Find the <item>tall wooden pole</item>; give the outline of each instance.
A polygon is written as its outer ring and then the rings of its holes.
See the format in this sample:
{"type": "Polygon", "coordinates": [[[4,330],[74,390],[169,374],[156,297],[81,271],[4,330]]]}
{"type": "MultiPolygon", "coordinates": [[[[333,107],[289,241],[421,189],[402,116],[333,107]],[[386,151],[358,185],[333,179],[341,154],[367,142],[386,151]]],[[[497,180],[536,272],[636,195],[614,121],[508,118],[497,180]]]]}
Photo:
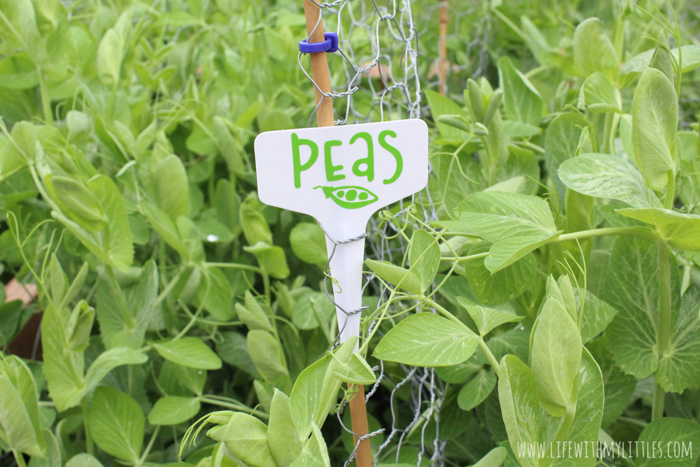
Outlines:
{"type": "MultiPolygon", "coordinates": [[[[351,415],[352,431],[361,438],[369,433],[365,397],[364,386],[359,385],[354,387],[356,391],[355,397],[349,402],[351,415]]],[[[309,43],[321,42],[325,40],[322,20],[320,20],[321,10],[317,4],[310,0],[304,0],[304,7],[307,30],[307,34],[311,35],[309,43]]],[[[330,92],[330,76],[326,52],[310,54],[312,78],[324,94],[330,92]]],[[[317,111],[318,127],[334,126],[334,119],[332,98],[323,96],[319,90],[315,88],[316,105],[323,99],[317,111]]],[[[369,438],[361,441],[356,436],[354,440],[355,446],[359,442],[356,452],[356,467],[371,467],[373,463],[369,438]]]]}
{"type": "Polygon", "coordinates": [[[447,59],[447,39],[448,17],[449,13],[447,0],[443,0],[440,9],[440,26],[439,49],[438,71],[439,75],[439,93],[445,96],[446,90],[446,82],[449,63],[447,59]]]}

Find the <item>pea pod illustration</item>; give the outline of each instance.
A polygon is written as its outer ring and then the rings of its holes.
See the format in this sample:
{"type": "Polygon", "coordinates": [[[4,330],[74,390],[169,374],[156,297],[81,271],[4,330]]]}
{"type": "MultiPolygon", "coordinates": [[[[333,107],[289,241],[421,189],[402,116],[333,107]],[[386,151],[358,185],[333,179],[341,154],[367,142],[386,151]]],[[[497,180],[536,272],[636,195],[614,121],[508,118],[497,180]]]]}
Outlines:
{"type": "Polygon", "coordinates": [[[326,198],[331,198],[335,203],[344,208],[349,209],[357,209],[376,202],[379,198],[375,194],[365,188],[358,186],[343,186],[339,187],[323,186],[318,186],[313,189],[322,188],[326,198]]]}

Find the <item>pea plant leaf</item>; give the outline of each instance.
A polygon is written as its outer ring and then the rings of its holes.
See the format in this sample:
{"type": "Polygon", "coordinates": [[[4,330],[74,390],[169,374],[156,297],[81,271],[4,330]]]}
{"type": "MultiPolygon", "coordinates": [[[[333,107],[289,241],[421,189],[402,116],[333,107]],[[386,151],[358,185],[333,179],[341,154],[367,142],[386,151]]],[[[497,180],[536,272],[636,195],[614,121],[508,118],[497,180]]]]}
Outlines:
{"type": "MultiPolygon", "coordinates": [[[[696,339],[685,332],[697,328],[697,312],[692,319],[688,310],[694,306],[697,299],[695,291],[688,290],[685,305],[681,305],[680,294],[680,279],[677,272],[671,272],[671,295],[673,299],[670,319],[672,332],[670,349],[663,356],[659,354],[659,331],[658,327],[659,313],[659,283],[655,275],[658,270],[658,256],[656,244],[642,239],[618,239],[614,245],[608,269],[608,281],[611,286],[603,297],[619,311],[606,331],[610,338],[610,348],[615,362],[626,372],[640,379],[654,372],[665,391],[681,391],[690,384],[698,382],[698,370],[695,362],[688,358],[688,352],[693,352],[697,344],[696,339]]],[[[677,271],[675,258],[670,256],[671,270],[677,271]]]]}
{"type": "MultiPolygon", "coordinates": [[[[517,298],[523,294],[531,286],[531,279],[537,268],[537,262],[533,254],[528,254],[503,269],[493,273],[480,261],[472,261],[465,269],[464,274],[467,278],[474,294],[480,303],[490,306],[497,306],[517,298]]],[[[479,242],[469,249],[468,255],[474,255],[488,252],[492,245],[487,242],[479,242]]]]}
{"type": "Polygon", "coordinates": [[[199,413],[201,405],[198,397],[167,396],[158,399],[148,415],[148,420],[151,425],[175,425],[186,422],[199,413]]]}
{"type": "Polygon", "coordinates": [[[601,72],[611,81],[615,80],[620,70],[620,63],[619,58],[612,43],[603,30],[603,22],[597,18],[589,18],[580,23],[576,28],[574,35],[574,61],[575,67],[579,74],[586,77],[596,72],[601,72]]]}
{"type": "Polygon", "coordinates": [[[652,207],[648,208],[618,209],[617,212],[623,216],[638,220],[654,226],[664,239],[672,246],[679,249],[689,251],[700,251],[700,215],[683,213],[667,209],[652,207]]]}
{"type": "Polygon", "coordinates": [[[316,223],[301,222],[293,227],[289,235],[290,244],[293,252],[298,258],[306,263],[318,265],[320,267],[324,267],[328,258],[326,247],[326,239],[322,229],[316,223]]]}
{"type": "Polygon", "coordinates": [[[3,395],[0,399],[0,427],[3,431],[3,435],[0,439],[4,439],[11,449],[25,453],[31,456],[43,457],[47,447],[46,441],[41,430],[39,415],[39,409],[36,396],[37,392],[35,380],[30,370],[22,360],[15,356],[6,357],[0,353],[0,384],[0,390],[3,395]]]}
{"type": "Polygon", "coordinates": [[[185,337],[177,340],[173,340],[161,343],[153,343],[153,348],[165,359],[177,364],[192,368],[206,370],[216,370],[222,367],[221,359],[203,342],[199,339],[194,337],[185,337]]]}
{"type": "MultiPolygon", "coordinates": [[[[534,378],[530,369],[517,357],[513,355],[507,355],[501,361],[501,371],[498,383],[499,398],[501,407],[501,412],[510,444],[514,446],[523,446],[533,443],[547,442],[554,439],[564,419],[554,417],[547,412],[540,404],[537,397],[537,390],[534,378]]],[[[515,453],[522,466],[537,467],[542,453],[536,451],[534,456],[530,456],[516,449],[515,453]]],[[[542,457],[548,457],[549,453],[545,452],[542,457]]]]}
{"type": "Polygon", "coordinates": [[[386,281],[394,285],[411,293],[418,295],[422,294],[422,285],[420,279],[410,270],[394,265],[391,262],[368,259],[364,261],[368,267],[380,277],[386,281]]]}
{"type": "Polygon", "coordinates": [[[263,377],[266,381],[274,381],[288,374],[286,362],[284,354],[279,342],[271,333],[259,330],[253,330],[248,332],[246,340],[250,356],[257,370],[263,377]]]}
{"type": "Polygon", "coordinates": [[[559,167],[559,177],[567,187],[579,193],[595,197],[613,199],[626,203],[635,208],[661,207],[661,203],[647,186],[642,174],[631,164],[616,156],[605,154],[584,154],[566,161],[559,167]]]}
{"type": "Polygon", "coordinates": [[[275,388],[271,404],[270,415],[267,432],[268,436],[268,442],[271,453],[278,466],[287,466],[291,465],[301,452],[303,447],[296,431],[296,427],[292,418],[290,410],[290,397],[275,388]]]}
{"type": "Polygon", "coordinates": [[[561,302],[553,298],[548,298],[537,320],[533,330],[531,363],[533,376],[536,384],[538,399],[548,413],[556,417],[561,417],[576,401],[575,393],[582,352],[582,342],[577,326],[561,302]]]}
{"type": "Polygon", "coordinates": [[[467,411],[471,410],[483,402],[493,390],[496,385],[497,379],[496,374],[489,370],[482,369],[466,384],[461,389],[458,396],[458,404],[460,409],[467,411]]]}
{"type": "MultiPolygon", "coordinates": [[[[642,73],[647,70],[652,59],[655,53],[656,49],[651,49],[638,54],[625,62],[621,69],[620,74],[642,73]]],[[[700,46],[696,45],[685,45],[680,48],[680,52],[683,58],[682,63],[682,72],[688,72],[700,67],[700,46]]],[[[679,54],[679,49],[676,47],[670,51],[676,62],[678,62],[679,54]]]]}
{"type": "Polygon", "coordinates": [[[480,192],[472,195],[459,205],[460,216],[449,228],[450,232],[466,235],[477,236],[493,244],[484,263],[487,269],[494,273],[512,264],[534,250],[554,239],[561,233],[556,226],[547,202],[538,197],[502,192],[480,192]]]}
{"type": "Polygon", "coordinates": [[[516,69],[511,60],[507,57],[502,57],[498,62],[500,85],[504,92],[504,104],[507,118],[510,120],[524,123],[538,128],[541,119],[544,105],[541,97],[536,89],[531,83],[526,76],[516,69]]]}
{"type": "Polygon", "coordinates": [[[213,434],[211,430],[208,435],[217,441],[222,441],[229,452],[234,456],[249,465],[254,465],[264,467],[275,467],[275,463],[273,459],[268,445],[267,426],[260,420],[250,415],[239,412],[234,412],[229,422],[222,429],[216,428],[217,432],[213,434]]]}
{"type": "Polygon", "coordinates": [[[482,337],[486,335],[492,330],[501,325],[507,323],[518,322],[524,318],[513,313],[474,304],[463,297],[458,297],[457,299],[460,305],[465,308],[476,325],[482,337]]]}
{"type": "Polygon", "coordinates": [[[440,249],[437,242],[434,237],[427,232],[422,230],[416,230],[412,236],[409,254],[410,272],[416,276],[420,283],[421,294],[429,288],[433,281],[438,270],[440,259],[440,249]]]}
{"type": "Polygon", "coordinates": [[[657,443],[661,450],[661,456],[657,450],[656,455],[642,456],[637,457],[635,461],[635,467],[644,467],[668,465],[672,464],[679,467],[691,467],[695,465],[700,453],[694,450],[690,450],[690,455],[679,455],[683,453],[680,449],[682,445],[688,446],[697,445],[700,441],[700,425],[692,420],[669,417],[655,420],[645,427],[637,441],[644,443],[657,443]],[[679,454],[673,448],[680,450],[679,454]]]}
{"type": "Polygon", "coordinates": [[[579,94],[578,108],[586,110],[595,113],[606,113],[608,112],[621,113],[621,102],[611,81],[606,75],[600,72],[595,72],[584,81],[579,94]]]}
{"type": "Polygon", "coordinates": [[[174,223],[181,216],[188,217],[190,209],[190,195],[187,174],[180,158],[174,155],[170,155],[159,162],[154,169],[153,176],[154,197],[158,206],[163,210],[174,223]]]}
{"type": "Polygon", "coordinates": [[[634,94],[632,109],[633,122],[632,127],[632,135],[635,159],[646,181],[653,190],[662,190],[666,185],[670,176],[675,177],[676,167],[675,159],[678,122],[678,98],[674,86],[662,72],[654,68],[649,68],[642,76],[634,94]]]}
{"type": "Polygon", "coordinates": [[[428,312],[424,312],[409,316],[401,321],[387,333],[377,346],[373,355],[382,360],[394,361],[408,365],[429,367],[454,365],[463,362],[472,356],[478,343],[478,337],[464,325],[460,325],[440,316],[428,312]]]}
{"type": "Polygon", "coordinates": [[[92,407],[89,413],[89,420],[90,432],[96,444],[104,451],[122,460],[134,463],[139,462],[144,433],[145,418],[141,409],[137,402],[127,395],[117,390],[107,386],[101,386],[95,391],[92,401],[92,407]]]}

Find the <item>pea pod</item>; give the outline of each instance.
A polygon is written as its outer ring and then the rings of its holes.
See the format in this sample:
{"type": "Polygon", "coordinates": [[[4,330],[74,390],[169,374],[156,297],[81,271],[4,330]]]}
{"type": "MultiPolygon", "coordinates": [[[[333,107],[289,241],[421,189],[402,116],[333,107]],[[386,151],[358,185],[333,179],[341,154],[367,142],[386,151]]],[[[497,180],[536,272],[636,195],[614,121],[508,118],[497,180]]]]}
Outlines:
{"type": "Polygon", "coordinates": [[[349,209],[357,209],[368,205],[377,201],[379,197],[365,188],[357,186],[344,186],[340,187],[318,186],[313,189],[322,188],[326,198],[331,198],[335,203],[344,208],[349,209]]]}

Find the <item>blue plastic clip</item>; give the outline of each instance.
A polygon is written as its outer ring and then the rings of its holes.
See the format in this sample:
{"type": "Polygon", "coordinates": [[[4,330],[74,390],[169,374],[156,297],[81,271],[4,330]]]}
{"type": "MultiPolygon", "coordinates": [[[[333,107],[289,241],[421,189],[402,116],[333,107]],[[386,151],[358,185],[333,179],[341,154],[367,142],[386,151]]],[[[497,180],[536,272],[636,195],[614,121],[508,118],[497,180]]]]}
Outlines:
{"type": "Polygon", "coordinates": [[[336,33],[332,32],[325,32],[324,35],[325,41],[313,43],[308,43],[306,39],[299,42],[299,49],[301,53],[307,53],[305,54],[325,52],[332,53],[338,51],[338,37],[336,33]]]}

